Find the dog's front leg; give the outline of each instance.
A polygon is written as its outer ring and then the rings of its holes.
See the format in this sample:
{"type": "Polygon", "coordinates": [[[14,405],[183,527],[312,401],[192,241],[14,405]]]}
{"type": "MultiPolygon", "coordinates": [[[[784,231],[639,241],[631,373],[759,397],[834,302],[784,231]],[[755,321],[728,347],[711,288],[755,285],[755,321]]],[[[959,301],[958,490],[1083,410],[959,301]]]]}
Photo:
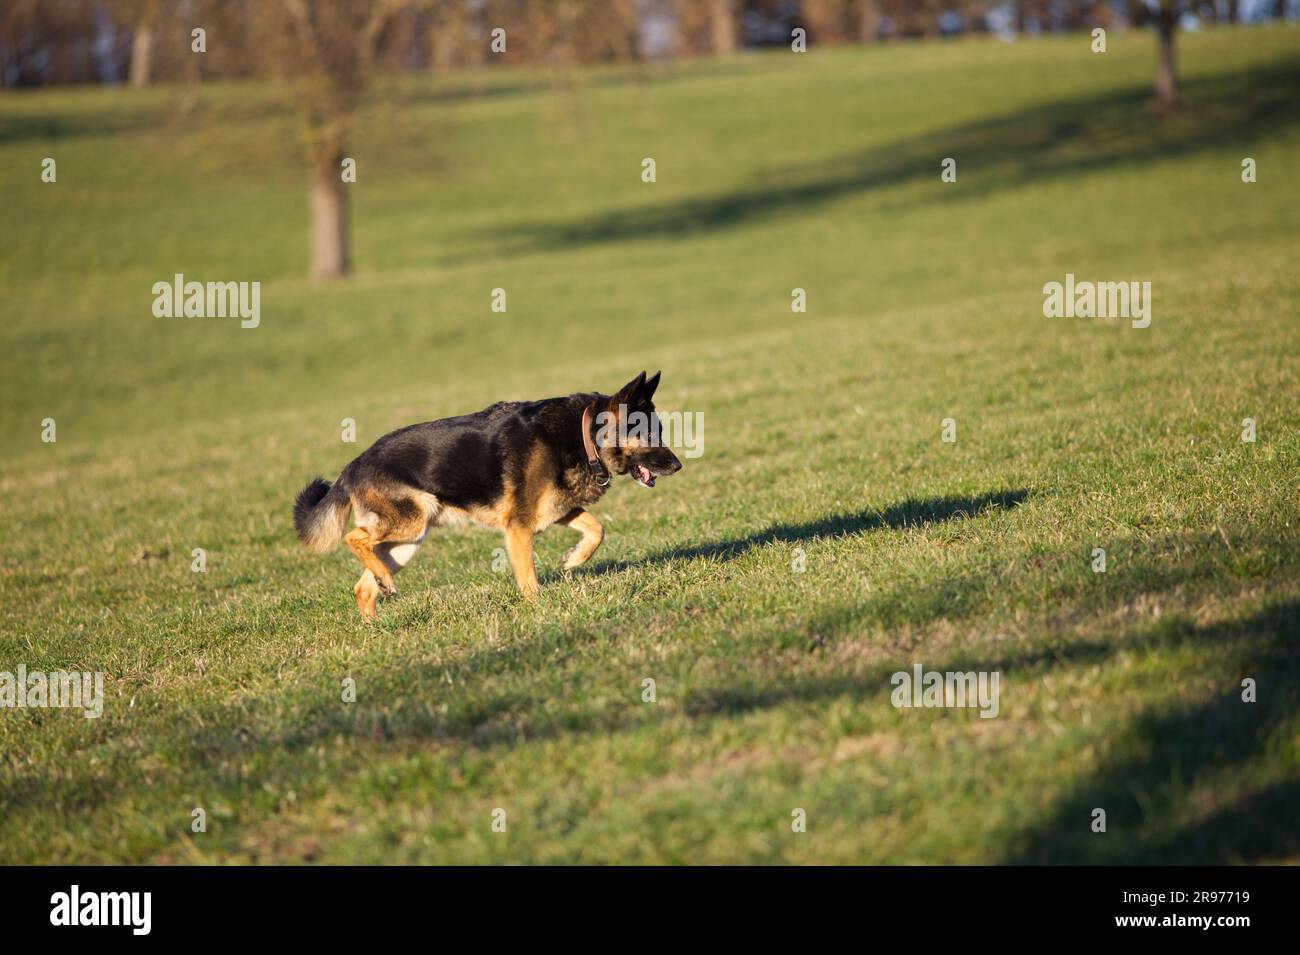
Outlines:
{"type": "Polygon", "coordinates": [[[530,528],[520,525],[508,525],[505,530],[506,548],[519,590],[526,600],[533,601],[539,591],[533,552],[533,541],[534,533],[530,528]]]}
{"type": "Polygon", "coordinates": [[[603,527],[593,515],[579,508],[562,518],[560,522],[580,532],[583,537],[566,553],[563,566],[567,570],[581,565],[588,561],[603,541],[604,533],[603,527]]]}

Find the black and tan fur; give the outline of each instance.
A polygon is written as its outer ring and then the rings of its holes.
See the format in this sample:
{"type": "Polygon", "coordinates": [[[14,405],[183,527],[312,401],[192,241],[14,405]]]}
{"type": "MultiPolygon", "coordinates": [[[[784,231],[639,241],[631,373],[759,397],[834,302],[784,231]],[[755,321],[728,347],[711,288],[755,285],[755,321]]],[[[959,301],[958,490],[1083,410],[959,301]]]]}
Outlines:
{"type": "Polygon", "coordinates": [[[680,470],[680,462],[670,449],[643,436],[617,436],[613,427],[601,432],[596,421],[601,412],[654,415],[653,396],[661,375],[647,379],[644,372],[613,395],[583,393],[531,402],[500,402],[476,413],[413,425],[383,436],[345,467],[333,485],[317,477],[300,492],[294,505],[294,523],[301,542],[321,553],[344,539],[364,569],[353,591],[363,619],[374,618],[378,597],[396,594],[394,576],[410,561],[431,527],[468,522],[502,530],[516,582],[525,599],[532,600],[539,590],[533,555],[533,537],[553,524],[565,524],[582,537],[566,555],[566,570],[587,562],[603,540],[603,526],[586,510],[605,493],[611,474],[627,474],[661,476],[680,470]],[[582,436],[584,408],[591,410],[590,435],[614,435],[597,453],[606,474],[590,471],[582,436]],[[356,528],[344,535],[348,513],[354,514],[356,528]]]}

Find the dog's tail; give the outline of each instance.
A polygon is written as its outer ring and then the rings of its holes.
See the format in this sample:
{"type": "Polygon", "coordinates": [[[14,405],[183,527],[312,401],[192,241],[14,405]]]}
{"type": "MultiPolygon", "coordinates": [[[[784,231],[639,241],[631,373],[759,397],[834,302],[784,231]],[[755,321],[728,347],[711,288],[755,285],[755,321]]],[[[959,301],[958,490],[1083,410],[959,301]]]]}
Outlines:
{"type": "Polygon", "coordinates": [[[336,545],[342,537],[347,516],[352,507],[350,497],[338,481],[333,485],[317,476],[299,492],[295,501],[293,518],[298,537],[303,544],[313,551],[324,552],[336,545]]]}

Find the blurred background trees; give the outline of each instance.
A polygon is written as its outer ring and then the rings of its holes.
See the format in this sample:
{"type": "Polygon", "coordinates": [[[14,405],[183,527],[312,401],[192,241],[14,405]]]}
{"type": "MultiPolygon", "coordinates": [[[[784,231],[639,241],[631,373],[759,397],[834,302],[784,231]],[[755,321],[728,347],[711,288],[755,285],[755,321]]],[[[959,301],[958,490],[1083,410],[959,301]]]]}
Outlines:
{"type": "Polygon", "coordinates": [[[753,47],[789,46],[793,29],[804,29],[809,46],[907,41],[975,34],[1002,41],[1047,32],[1136,27],[1153,29],[1158,37],[1154,104],[1172,110],[1179,102],[1175,45],[1178,28],[1213,22],[1255,22],[1300,15],[1299,0],[751,0],[1,0],[0,5],[0,84],[5,88],[98,83],[142,88],[158,83],[197,83],[206,78],[273,76],[291,89],[300,115],[310,212],[310,274],[317,280],[341,276],[349,270],[347,186],[341,175],[356,105],[374,74],[538,65],[565,67],[586,63],[652,61],[695,56],[733,56],[753,47]],[[205,30],[206,51],[192,52],[192,30],[205,30]],[[504,49],[493,49],[497,29],[505,30],[504,49]]]}
{"type": "MultiPolygon", "coordinates": [[[[384,25],[373,38],[372,66],[379,71],[446,71],[498,64],[589,63],[737,53],[747,48],[788,43],[792,28],[805,28],[811,45],[866,43],[978,33],[1009,39],[1022,34],[1132,26],[1149,27],[1170,40],[1180,23],[1261,22],[1300,15],[1300,0],[856,0],[397,0],[302,0],[306,15],[317,22],[359,23],[380,6],[384,25]],[[507,53],[493,56],[488,45],[494,26],[508,30],[507,53]]],[[[283,40],[268,31],[289,29],[281,0],[6,0],[0,7],[0,84],[8,88],[73,83],[147,84],[276,72],[276,63],[263,52],[283,40]],[[201,25],[215,41],[197,64],[190,54],[190,30],[201,25]]]]}

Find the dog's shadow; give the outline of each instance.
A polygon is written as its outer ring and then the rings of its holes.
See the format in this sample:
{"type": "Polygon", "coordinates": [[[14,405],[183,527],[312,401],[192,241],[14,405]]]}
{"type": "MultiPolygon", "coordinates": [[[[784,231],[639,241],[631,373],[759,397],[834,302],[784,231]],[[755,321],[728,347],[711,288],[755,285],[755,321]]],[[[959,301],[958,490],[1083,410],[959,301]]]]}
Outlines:
{"type": "Polygon", "coordinates": [[[1030,496],[1026,489],[976,495],[911,498],[882,510],[832,515],[800,524],[781,523],[747,536],[660,552],[636,560],[603,562],[577,572],[590,576],[606,575],[637,567],[698,558],[717,560],[734,560],[756,548],[776,543],[794,544],[859,534],[883,528],[898,529],[972,518],[991,509],[1013,509],[1030,496]]]}

